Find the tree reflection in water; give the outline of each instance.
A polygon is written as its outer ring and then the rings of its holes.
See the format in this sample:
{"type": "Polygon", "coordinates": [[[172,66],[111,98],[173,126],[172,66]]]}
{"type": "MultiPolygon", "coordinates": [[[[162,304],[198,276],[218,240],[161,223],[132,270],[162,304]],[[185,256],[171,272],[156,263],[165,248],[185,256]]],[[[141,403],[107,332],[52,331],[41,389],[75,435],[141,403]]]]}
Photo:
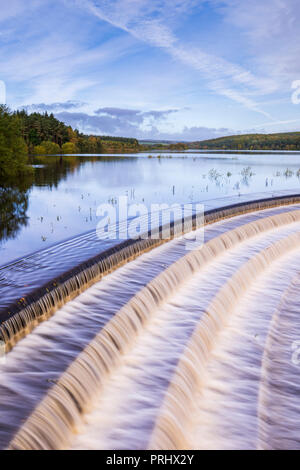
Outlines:
{"type": "Polygon", "coordinates": [[[29,192],[31,187],[35,186],[40,187],[42,186],[50,188],[57,187],[60,181],[67,178],[68,174],[73,172],[82,164],[94,159],[90,158],[81,159],[75,156],[71,158],[63,157],[48,157],[31,157],[30,162],[35,168],[34,173],[25,174],[15,177],[0,178],[0,243],[8,240],[16,238],[22,227],[26,227],[29,223],[29,217],[26,215],[29,207],[29,192]]]}
{"type": "Polygon", "coordinates": [[[18,178],[8,180],[7,178],[4,180],[0,179],[0,242],[15,238],[18,234],[22,227],[26,226],[28,222],[27,212],[29,203],[28,198],[29,190],[33,182],[33,175],[29,175],[22,179],[18,178]]]}

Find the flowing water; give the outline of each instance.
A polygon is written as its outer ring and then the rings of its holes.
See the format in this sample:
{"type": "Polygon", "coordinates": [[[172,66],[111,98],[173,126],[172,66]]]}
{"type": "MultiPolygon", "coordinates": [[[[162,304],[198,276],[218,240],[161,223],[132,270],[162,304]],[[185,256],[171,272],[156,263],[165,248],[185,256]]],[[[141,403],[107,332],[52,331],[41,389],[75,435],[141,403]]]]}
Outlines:
{"type": "MultiPolygon", "coordinates": [[[[140,154],[117,156],[97,156],[35,157],[32,162],[34,169],[34,174],[22,181],[18,179],[3,183],[0,179],[0,266],[8,264],[17,259],[84,233],[94,231],[99,220],[97,213],[98,206],[103,203],[116,204],[119,196],[128,196],[128,202],[145,204],[149,208],[152,203],[176,203],[205,202],[226,196],[238,197],[257,192],[293,189],[297,192],[300,186],[300,155],[294,152],[270,155],[264,153],[236,154],[187,152],[179,154],[162,153],[162,154],[140,154]]],[[[51,259],[51,264],[44,261],[48,269],[54,270],[56,263],[51,259]]],[[[0,287],[6,279],[0,274],[0,287]]],[[[13,283],[9,276],[7,283],[13,283]]]]}
{"type": "Polygon", "coordinates": [[[300,329],[299,313],[300,205],[295,204],[252,212],[216,222],[205,227],[205,244],[187,252],[185,239],[178,238],[144,253],[105,277],[67,303],[45,322],[38,324],[34,330],[15,345],[0,366],[0,444],[2,448],[21,449],[104,449],[299,448],[300,384],[298,353],[300,329]]]}

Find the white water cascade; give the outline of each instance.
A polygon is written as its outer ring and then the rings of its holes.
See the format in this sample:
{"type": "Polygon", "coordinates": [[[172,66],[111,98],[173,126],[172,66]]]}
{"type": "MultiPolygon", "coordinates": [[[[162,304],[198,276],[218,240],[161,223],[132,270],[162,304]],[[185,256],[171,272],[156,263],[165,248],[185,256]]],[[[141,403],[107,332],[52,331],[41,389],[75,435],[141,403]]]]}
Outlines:
{"type": "Polygon", "coordinates": [[[205,229],[205,244],[186,252],[184,239],[175,239],[147,252],[108,275],[69,302],[17,343],[0,366],[0,444],[2,448],[19,449],[116,449],[287,448],[300,448],[299,431],[300,406],[297,399],[300,388],[300,377],[294,345],[300,344],[299,292],[300,232],[300,205],[273,208],[244,214],[209,225],[205,229]]]}

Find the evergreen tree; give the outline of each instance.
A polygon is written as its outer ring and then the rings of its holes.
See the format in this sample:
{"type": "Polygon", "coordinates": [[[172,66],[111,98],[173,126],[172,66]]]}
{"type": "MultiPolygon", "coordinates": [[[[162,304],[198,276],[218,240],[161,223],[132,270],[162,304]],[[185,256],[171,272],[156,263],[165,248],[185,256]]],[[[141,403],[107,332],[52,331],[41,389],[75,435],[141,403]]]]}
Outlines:
{"type": "Polygon", "coordinates": [[[14,175],[25,170],[27,161],[28,153],[27,146],[22,136],[22,127],[20,119],[17,115],[11,113],[6,106],[0,106],[0,177],[14,175]]]}

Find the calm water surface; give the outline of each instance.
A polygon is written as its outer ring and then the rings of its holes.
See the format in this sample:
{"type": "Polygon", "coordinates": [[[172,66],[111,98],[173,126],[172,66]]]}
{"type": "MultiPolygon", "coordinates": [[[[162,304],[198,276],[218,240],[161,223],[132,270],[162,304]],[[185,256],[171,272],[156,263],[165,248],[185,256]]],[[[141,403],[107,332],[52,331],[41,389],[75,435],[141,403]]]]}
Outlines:
{"type": "Polygon", "coordinates": [[[149,207],[153,203],[176,203],[203,202],[220,197],[266,191],[300,188],[300,155],[287,153],[270,155],[266,154],[210,154],[189,152],[185,154],[162,154],[160,158],[154,153],[150,159],[148,154],[121,156],[37,157],[32,161],[35,174],[22,180],[0,183],[0,266],[13,260],[71,237],[95,229],[99,219],[96,215],[97,207],[102,203],[116,203],[119,196],[128,196],[128,203],[143,203],[149,207]]]}

